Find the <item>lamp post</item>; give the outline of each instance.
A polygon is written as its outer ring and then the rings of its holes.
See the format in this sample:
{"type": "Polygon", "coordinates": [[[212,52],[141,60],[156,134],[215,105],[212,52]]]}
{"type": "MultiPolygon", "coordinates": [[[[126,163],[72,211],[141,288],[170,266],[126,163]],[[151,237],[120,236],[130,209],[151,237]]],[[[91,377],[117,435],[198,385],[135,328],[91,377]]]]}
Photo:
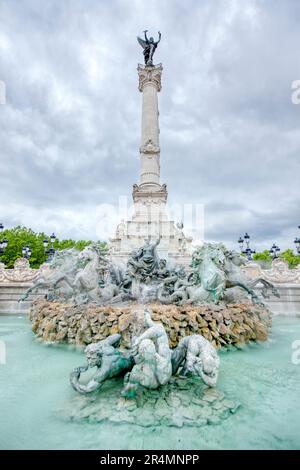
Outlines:
{"type": "Polygon", "coordinates": [[[56,238],[55,234],[53,232],[50,237],[50,246],[48,250],[47,249],[49,244],[49,240],[48,239],[44,239],[43,242],[45,253],[49,254],[48,255],[47,262],[49,262],[53,259],[55,252],[55,250],[53,246],[55,242],[56,238]]]}
{"type": "MultiPolygon", "coordinates": [[[[8,240],[6,239],[4,239],[0,241],[0,256],[2,256],[5,252],[6,249],[8,245],[8,240]]],[[[2,233],[4,228],[3,224],[1,222],[0,224],[0,233],[2,233]]]]}
{"type": "Polygon", "coordinates": [[[241,254],[243,250],[244,239],[240,236],[238,241],[240,249],[241,254]]]}
{"type": "Polygon", "coordinates": [[[240,248],[240,253],[246,255],[248,261],[251,261],[252,259],[252,255],[257,252],[256,251],[251,249],[250,244],[250,235],[246,232],[243,238],[240,236],[238,241],[240,248]],[[246,243],[246,246],[244,250],[244,247],[244,243],[246,243]]]}
{"type": "Polygon", "coordinates": [[[31,245],[27,245],[22,248],[22,254],[24,258],[29,259],[31,256],[32,252],[30,246],[31,245]]]}
{"type": "MultiPolygon", "coordinates": [[[[294,241],[294,242],[296,246],[297,253],[300,254],[300,238],[296,237],[294,241]]],[[[300,225],[299,224],[298,229],[300,229],[300,225]]]]}
{"type": "Polygon", "coordinates": [[[274,242],[272,246],[269,251],[269,252],[273,260],[279,257],[278,256],[278,255],[280,251],[279,245],[278,247],[274,242]]]}

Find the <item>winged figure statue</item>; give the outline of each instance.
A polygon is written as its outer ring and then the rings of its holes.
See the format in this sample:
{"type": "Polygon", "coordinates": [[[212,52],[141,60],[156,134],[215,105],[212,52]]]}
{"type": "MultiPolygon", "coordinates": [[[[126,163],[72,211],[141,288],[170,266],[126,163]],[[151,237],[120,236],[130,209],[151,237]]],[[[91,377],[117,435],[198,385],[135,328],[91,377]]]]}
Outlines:
{"type": "Polygon", "coordinates": [[[147,35],[148,30],[144,30],[144,39],[137,37],[138,43],[142,46],[143,50],[145,65],[150,66],[154,65],[153,64],[153,56],[159,42],[160,42],[161,38],[161,34],[162,33],[158,32],[159,38],[157,42],[154,41],[153,37],[148,38],[147,35]]]}

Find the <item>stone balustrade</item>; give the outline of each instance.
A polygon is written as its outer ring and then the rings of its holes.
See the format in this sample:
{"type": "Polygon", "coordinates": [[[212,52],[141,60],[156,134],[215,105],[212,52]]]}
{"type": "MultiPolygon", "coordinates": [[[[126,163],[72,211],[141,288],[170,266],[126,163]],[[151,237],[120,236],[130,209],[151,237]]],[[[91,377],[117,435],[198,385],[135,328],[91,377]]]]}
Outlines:
{"type": "Polygon", "coordinates": [[[243,270],[250,279],[262,278],[270,282],[276,286],[280,294],[280,299],[273,296],[265,302],[274,314],[289,315],[300,315],[300,265],[294,269],[289,269],[287,262],[279,258],[273,260],[271,269],[262,269],[259,264],[252,262],[246,265],[243,270]]]}
{"type": "Polygon", "coordinates": [[[0,263],[0,314],[23,314],[28,312],[34,298],[43,295],[43,291],[38,294],[30,295],[26,301],[18,303],[18,301],[28,288],[32,286],[35,280],[42,276],[47,276],[50,270],[48,265],[44,264],[38,269],[31,268],[27,259],[23,258],[19,258],[15,262],[13,269],[7,269],[3,263],[0,263]]]}

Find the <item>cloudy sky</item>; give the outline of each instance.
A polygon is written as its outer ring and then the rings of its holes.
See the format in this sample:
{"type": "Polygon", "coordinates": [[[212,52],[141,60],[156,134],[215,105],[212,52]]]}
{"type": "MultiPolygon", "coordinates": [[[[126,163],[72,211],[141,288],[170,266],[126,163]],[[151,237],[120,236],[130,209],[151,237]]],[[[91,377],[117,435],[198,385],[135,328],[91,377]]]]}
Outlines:
{"type": "Polygon", "coordinates": [[[275,241],[283,248],[290,247],[300,225],[300,105],[292,104],[292,81],[300,79],[300,2],[296,0],[157,0],[0,0],[0,78],[6,85],[6,104],[0,105],[0,176],[1,220],[7,228],[19,223],[48,233],[55,231],[59,237],[87,238],[96,239],[111,236],[116,222],[119,196],[127,196],[130,202],[132,184],[138,182],[141,106],[141,96],[137,88],[137,63],[142,61],[142,51],[135,38],[146,28],[153,36],[162,31],[162,39],[154,59],[163,64],[162,90],[159,97],[160,114],[162,182],[167,182],[170,204],[204,204],[204,234],[206,240],[222,240],[232,245],[242,232],[249,231],[256,249],[267,248],[275,241]]]}

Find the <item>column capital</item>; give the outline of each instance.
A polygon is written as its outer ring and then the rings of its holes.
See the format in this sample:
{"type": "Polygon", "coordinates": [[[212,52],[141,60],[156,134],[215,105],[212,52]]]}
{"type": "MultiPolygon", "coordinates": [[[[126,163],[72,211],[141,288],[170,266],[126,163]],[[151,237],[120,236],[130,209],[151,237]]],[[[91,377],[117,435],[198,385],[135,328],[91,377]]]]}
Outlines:
{"type": "Polygon", "coordinates": [[[139,91],[142,92],[145,86],[148,85],[154,86],[158,93],[161,89],[161,76],[163,68],[161,64],[150,66],[149,66],[138,64],[138,69],[137,67],[139,78],[139,91]]]}

